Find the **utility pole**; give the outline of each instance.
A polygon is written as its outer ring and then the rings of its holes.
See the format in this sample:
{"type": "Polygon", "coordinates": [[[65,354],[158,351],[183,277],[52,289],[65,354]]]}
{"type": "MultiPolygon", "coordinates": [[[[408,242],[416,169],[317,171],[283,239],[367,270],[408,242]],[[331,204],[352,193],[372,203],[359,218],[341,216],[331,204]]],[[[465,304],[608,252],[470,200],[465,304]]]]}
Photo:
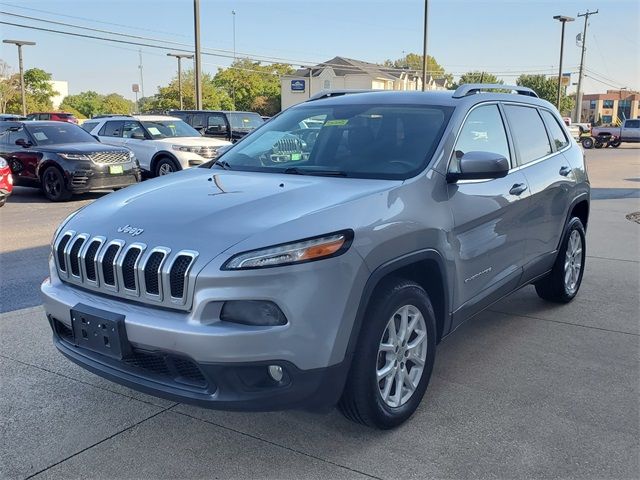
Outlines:
{"type": "Polygon", "coordinates": [[[180,110],[184,109],[183,103],[182,82],[182,77],[181,60],[184,58],[188,59],[192,59],[194,56],[191,54],[167,53],[167,56],[171,57],[175,57],[177,59],[178,75],[179,102],[180,106],[180,110]]]}
{"type": "Polygon", "coordinates": [[[141,97],[144,98],[144,88],[143,73],[143,69],[142,52],[140,48],[139,53],[139,63],[140,77],[140,81],[141,97]]]}
{"type": "Polygon", "coordinates": [[[25,116],[27,115],[26,102],[26,98],[24,76],[22,49],[23,46],[33,46],[37,43],[29,41],[11,40],[6,39],[8,40],[3,40],[3,43],[16,45],[18,48],[19,70],[20,80],[21,93],[22,105],[22,115],[25,116]]]}
{"type": "Polygon", "coordinates": [[[423,57],[422,80],[422,91],[426,91],[427,75],[427,68],[428,58],[427,54],[428,38],[428,0],[425,0],[424,15],[424,21],[423,44],[423,57]]]}
{"type": "Polygon", "coordinates": [[[201,74],[201,56],[200,33],[200,0],[194,0],[194,24],[195,46],[195,66],[194,70],[195,82],[195,110],[202,110],[202,97],[201,74]]]}
{"type": "MultiPolygon", "coordinates": [[[[235,23],[236,18],[236,14],[235,10],[232,10],[233,24],[233,62],[235,65],[236,59],[236,21],[235,23]]],[[[233,80],[232,89],[232,98],[234,107],[234,111],[236,108],[236,104],[235,83],[235,79],[233,80]]]]}
{"type": "Polygon", "coordinates": [[[582,85],[584,73],[584,64],[586,49],[586,35],[589,15],[598,14],[598,10],[590,13],[588,9],[585,14],[578,14],[578,17],[584,17],[584,24],[582,36],[582,48],[578,82],[576,96],[576,104],[574,114],[574,122],[581,122],[582,102],[583,93],[582,90],[582,85]]]}
{"type": "Polygon", "coordinates": [[[562,25],[561,34],[560,52],[559,69],[557,87],[557,100],[556,104],[558,111],[560,111],[561,93],[562,74],[563,54],[564,40],[565,24],[568,22],[574,21],[575,18],[561,15],[557,15],[553,17],[556,20],[560,21],[562,25]]]}

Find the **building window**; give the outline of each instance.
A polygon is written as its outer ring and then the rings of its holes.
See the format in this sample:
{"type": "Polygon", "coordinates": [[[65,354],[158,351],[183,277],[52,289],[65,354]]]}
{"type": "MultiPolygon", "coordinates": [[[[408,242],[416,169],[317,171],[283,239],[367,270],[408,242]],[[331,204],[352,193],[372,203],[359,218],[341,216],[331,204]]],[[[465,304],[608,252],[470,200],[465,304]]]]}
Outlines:
{"type": "Polygon", "coordinates": [[[589,106],[589,108],[593,110],[596,109],[596,104],[597,104],[596,100],[591,100],[589,106]]]}
{"type": "Polygon", "coordinates": [[[331,81],[329,80],[324,80],[323,87],[326,91],[326,89],[331,89],[331,81]]]}
{"type": "Polygon", "coordinates": [[[603,103],[603,108],[609,109],[614,107],[614,101],[612,100],[604,100],[603,103]]]}
{"type": "Polygon", "coordinates": [[[612,116],[610,115],[603,115],[602,118],[602,122],[605,124],[610,124],[612,121],[612,116]]]}

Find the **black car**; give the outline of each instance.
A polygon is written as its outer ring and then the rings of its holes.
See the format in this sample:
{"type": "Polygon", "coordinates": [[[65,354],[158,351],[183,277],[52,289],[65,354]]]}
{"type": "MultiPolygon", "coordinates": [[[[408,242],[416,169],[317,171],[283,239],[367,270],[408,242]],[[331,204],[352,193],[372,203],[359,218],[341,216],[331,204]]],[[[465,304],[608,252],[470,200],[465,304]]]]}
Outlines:
{"type": "Polygon", "coordinates": [[[230,141],[234,143],[263,124],[264,120],[258,113],[237,111],[183,110],[170,110],[169,115],[180,118],[197,130],[204,136],[218,138],[230,141]]]}
{"type": "Polygon", "coordinates": [[[20,122],[0,122],[0,155],[6,159],[11,169],[15,185],[28,186],[41,188],[50,201],[67,201],[72,194],[104,189],[118,189],[141,181],[138,162],[133,153],[127,149],[103,144],[81,128],[73,124],[54,121],[36,121],[20,122]]]}

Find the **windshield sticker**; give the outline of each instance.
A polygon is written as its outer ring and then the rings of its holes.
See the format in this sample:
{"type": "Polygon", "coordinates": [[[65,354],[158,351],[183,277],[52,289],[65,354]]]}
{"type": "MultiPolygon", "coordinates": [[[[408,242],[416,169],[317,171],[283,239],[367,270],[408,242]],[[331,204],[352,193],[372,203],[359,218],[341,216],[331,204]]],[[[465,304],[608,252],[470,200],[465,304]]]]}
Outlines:
{"type": "Polygon", "coordinates": [[[33,133],[33,135],[37,141],[44,141],[48,140],[48,138],[45,133],[40,131],[37,131],[33,133]]]}
{"type": "Polygon", "coordinates": [[[338,119],[334,120],[329,120],[324,123],[324,126],[343,126],[347,124],[348,123],[348,119],[338,119]]]}
{"type": "Polygon", "coordinates": [[[153,135],[161,135],[161,133],[157,127],[148,127],[148,131],[153,135]]]}

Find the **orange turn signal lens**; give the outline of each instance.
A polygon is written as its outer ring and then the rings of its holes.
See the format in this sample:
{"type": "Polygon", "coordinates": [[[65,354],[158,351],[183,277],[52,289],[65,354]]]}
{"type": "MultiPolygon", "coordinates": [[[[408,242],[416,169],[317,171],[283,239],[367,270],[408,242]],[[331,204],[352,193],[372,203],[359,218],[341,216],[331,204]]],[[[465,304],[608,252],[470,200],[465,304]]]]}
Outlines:
{"type": "Polygon", "coordinates": [[[312,246],[306,249],[300,258],[300,260],[306,260],[328,256],[333,254],[337,252],[345,243],[345,239],[343,235],[343,237],[333,241],[323,244],[312,246]]]}

